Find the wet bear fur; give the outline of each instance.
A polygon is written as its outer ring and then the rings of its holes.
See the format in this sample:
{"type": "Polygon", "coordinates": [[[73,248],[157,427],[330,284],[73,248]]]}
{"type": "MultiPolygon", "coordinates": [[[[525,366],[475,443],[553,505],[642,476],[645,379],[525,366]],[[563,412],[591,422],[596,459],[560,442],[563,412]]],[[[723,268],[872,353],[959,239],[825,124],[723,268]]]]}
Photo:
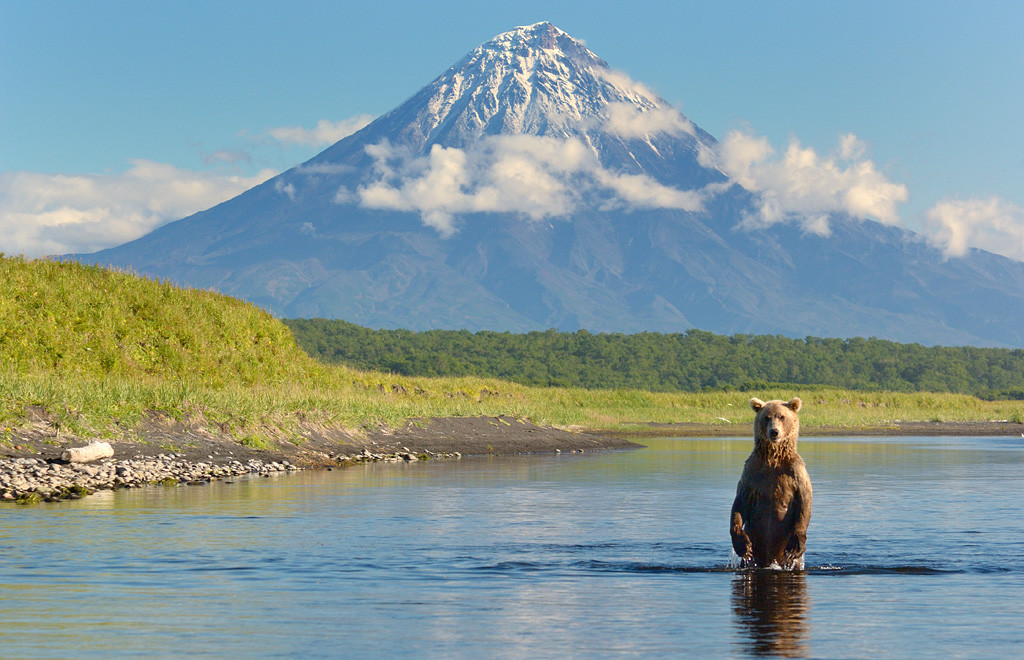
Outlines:
{"type": "Polygon", "coordinates": [[[812,486],[805,465],[797,450],[799,431],[798,413],[803,402],[797,397],[785,402],[777,400],[765,402],[753,397],[749,403],[756,414],[754,425],[754,449],[745,463],[731,511],[731,533],[733,549],[740,558],[742,567],[777,567],[789,570],[802,570],[807,530],[811,514],[812,486]]]}

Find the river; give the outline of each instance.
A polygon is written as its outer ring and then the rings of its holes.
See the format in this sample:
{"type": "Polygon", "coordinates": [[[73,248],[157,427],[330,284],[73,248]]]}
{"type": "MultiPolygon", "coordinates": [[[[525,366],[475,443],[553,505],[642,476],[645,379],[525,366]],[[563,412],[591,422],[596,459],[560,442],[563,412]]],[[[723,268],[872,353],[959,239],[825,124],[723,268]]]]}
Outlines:
{"type": "Polygon", "coordinates": [[[577,454],[467,458],[406,464],[376,464],[199,486],[102,492],[78,501],[0,509],[0,657],[304,657],[545,658],[631,656],[1008,657],[1024,655],[1024,438],[1003,438],[803,438],[799,446],[815,485],[805,573],[731,571],[728,513],[750,439],[657,439],[645,449],[577,454]]]}

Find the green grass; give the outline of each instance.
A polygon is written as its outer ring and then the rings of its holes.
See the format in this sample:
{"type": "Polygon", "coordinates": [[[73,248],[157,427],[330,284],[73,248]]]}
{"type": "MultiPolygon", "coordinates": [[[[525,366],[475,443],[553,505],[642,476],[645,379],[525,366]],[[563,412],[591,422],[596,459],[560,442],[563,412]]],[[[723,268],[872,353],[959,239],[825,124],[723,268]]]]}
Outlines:
{"type": "Polygon", "coordinates": [[[556,426],[631,429],[647,423],[694,423],[735,426],[737,434],[746,435],[753,415],[746,402],[753,395],[765,399],[801,396],[806,404],[800,415],[804,424],[854,427],[904,421],[970,421],[1000,419],[1021,421],[1024,409],[1020,402],[986,402],[968,395],[850,391],[820,387],[778,387],[749,392],[655,393],[641,391],[530,387],[488,378],[413,378],[316,363],[298,348],[287,326],[253,305],[207,291],[180,288],[134,276],[71,263],[0,257],[0,442],[8,442],[28,421],[30,407],[44,408],[63,434],[131,439],[144,419],[159,416],[224,429],[249,446],[270,447],[280,438],[296,438],[301,423],[357,430],[381,425],[398,426],[409,418],[488,415],[509,415],[556,426]]]}
{"type": "Polygon", "coordinates": [[[179,288],[135,276],[84,265],[43,260],[28,261],[0,256],[0,367],[15,373],[43,373],[84,378],[127,377],[191,378],[213,387],[231,383],[277,383],[298,378],[311,360],[296,347],[292,333],[277,320],[252,305],[208,291],[179,288]]]}

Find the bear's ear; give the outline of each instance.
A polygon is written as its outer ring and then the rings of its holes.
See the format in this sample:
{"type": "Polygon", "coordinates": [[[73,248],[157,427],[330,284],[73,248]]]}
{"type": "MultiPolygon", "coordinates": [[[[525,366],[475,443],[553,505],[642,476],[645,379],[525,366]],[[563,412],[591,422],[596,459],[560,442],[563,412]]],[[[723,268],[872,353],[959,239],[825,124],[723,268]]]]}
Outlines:
{"type": "Polygon", "coordinates": [[[751,398],[750,403],[751,408],[756,412],[765,406],[765,402],[757,398],[751,398]]]}
{"type": "Polygon", "coordinates": [[[802,403],[801,399],[797,397],[794,397],[786,404],[788,408],[790,408],[793,412],[797,412],[801,409],[802,403]]]}

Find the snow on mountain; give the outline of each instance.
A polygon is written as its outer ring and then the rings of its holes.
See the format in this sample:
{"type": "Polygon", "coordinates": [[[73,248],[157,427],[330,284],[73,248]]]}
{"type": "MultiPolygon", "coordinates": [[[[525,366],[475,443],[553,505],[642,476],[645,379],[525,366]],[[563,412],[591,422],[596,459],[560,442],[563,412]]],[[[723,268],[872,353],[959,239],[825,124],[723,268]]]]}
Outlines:
{"type": "Polygon", "coordinates": [[[582,44],[546,21],[508,31],[481,45],[400,106],[378,119],[366,132],[377,135],[386,126],[391,144],[425,154],[433,144],[459,148],[469,147],[488,135],[527,135],[590,140],[594,133],[650,143],[663,135],[686,136],[695,149],[698,144],[712,145],[716,141],[650,90],[614,69],[582,44]]]}
{"type": "Polygon", "coordinates": [[[677,130],[692,130],[688,122],[650,91],[611,68],[582,44],[549,23],[545,22],[507,32],[480,46],[423,90],[430,97],[415,123],[423,128],[426,145],[442,142],[449,146],[466,146],[486,135],[521,134],[562,137],[585,135],[588,128],[615,120],[628,132],[635,132],[640,113],[664,114],[665,125],[677,130]]]}

